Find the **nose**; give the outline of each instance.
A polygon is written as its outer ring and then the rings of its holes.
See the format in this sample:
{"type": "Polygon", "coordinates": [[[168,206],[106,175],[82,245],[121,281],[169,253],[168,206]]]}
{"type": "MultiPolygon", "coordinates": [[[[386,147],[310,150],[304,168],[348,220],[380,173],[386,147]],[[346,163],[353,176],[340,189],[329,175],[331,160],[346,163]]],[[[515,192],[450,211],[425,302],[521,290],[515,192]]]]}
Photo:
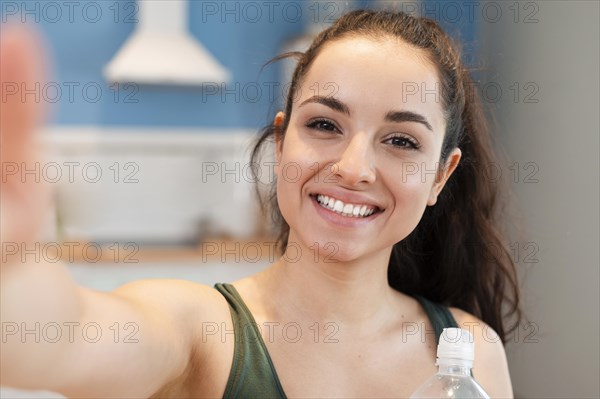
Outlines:
{"type": "Polygon", "coordinates": [[[350,186],[356,186],[362,183],[370,183],[374,182],[376,177],[375,168],[375,161],[372,147],[366,134],[359,133],[354,135],[349,141],[341,154],[339,159],[332,167],[332,173],[342,182],[350,186]]]}

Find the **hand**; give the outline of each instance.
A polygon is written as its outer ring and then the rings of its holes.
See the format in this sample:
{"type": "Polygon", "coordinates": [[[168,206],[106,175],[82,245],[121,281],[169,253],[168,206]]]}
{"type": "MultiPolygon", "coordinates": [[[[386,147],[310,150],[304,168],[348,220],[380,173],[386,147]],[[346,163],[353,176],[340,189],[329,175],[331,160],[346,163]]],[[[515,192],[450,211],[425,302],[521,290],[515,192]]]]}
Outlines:
{"type": "Polygon", "coordinates": [[[1,165],[0,188],[0,240],[3,246],[0,251],[2,263],[10,263],[19,256],[4,257],[5,244],[14,243],[18,245],[35,241],[42,226],[50,192],[46,184],[40,178],[37,182],[34,175],[21,176],[22,168],[33,169],[36,162],[40,162],[39,145],[34,134],[43,119],[44,107],[43,100],[36,103],[36,96],[32,94],[22,97],[22,89],[34,90],[37,82],[43,88],[45,60],[43,55],[39,37],[33,32],[21,27],[3,24],[0,39],[0,133],[0,159],[1,165]]]}

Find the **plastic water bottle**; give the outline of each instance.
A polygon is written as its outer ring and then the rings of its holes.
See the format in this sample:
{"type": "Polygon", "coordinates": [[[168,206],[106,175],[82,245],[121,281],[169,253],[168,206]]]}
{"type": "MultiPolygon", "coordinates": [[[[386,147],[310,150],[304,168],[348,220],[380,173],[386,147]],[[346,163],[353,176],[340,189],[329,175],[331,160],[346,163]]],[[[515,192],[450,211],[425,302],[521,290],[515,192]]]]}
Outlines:
{"type": "Polygon", "coordinates": [[[472,335],[468,331],[458,328],[445,328],[441,334],[437,350],[437,360],[436,364],[439,368],[437,373],[429,379],[419,388],[412,394],[411,399],[434,398],[491,398],[471,375],[472,364],[474,357],[474,343],[472,335]]]}

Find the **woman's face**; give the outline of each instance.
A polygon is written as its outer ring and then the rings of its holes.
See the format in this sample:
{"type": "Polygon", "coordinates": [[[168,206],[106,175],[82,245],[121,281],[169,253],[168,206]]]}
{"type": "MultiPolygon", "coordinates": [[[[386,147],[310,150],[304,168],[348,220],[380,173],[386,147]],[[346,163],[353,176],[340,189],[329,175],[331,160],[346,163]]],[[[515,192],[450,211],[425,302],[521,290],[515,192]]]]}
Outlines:
{"type": "MultiPolygon", "coordinates": [[[[390,251],[392,246],[406,237],[417,225],[427,205],[433,205],[446,180],[460,159],[460,150],[456,149],[450,156],[445,172],[436,182],[436,173],[446,124],[441,103],[437,72],[422,52],[398,41],[361,38],[347,38],[326,44],[311,66],[296,94],[288,127],[283,140],[277,147],[277,197],[281,212],[290,227],[289,241],[318,253],[330,260],[351,261],[390,251]]],[[[284,116],[280,112],[274,122],[280,126],[284,116]]]]}

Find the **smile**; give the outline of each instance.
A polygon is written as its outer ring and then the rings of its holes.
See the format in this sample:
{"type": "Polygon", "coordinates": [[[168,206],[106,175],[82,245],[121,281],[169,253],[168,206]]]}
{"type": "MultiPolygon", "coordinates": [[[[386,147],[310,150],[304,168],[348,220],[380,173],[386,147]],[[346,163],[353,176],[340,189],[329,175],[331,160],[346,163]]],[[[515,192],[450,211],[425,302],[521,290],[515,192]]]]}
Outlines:
{"type": "Polygon", "coordinates": [[[316,197],[317,202],[323,207],[344,216],[350,217],[363,218],[367,217],[371,215],[375,212],[377,208],[370,206],[366,205],[345,203],[340,200],[325,195],[317,194],[316,197]]]}

